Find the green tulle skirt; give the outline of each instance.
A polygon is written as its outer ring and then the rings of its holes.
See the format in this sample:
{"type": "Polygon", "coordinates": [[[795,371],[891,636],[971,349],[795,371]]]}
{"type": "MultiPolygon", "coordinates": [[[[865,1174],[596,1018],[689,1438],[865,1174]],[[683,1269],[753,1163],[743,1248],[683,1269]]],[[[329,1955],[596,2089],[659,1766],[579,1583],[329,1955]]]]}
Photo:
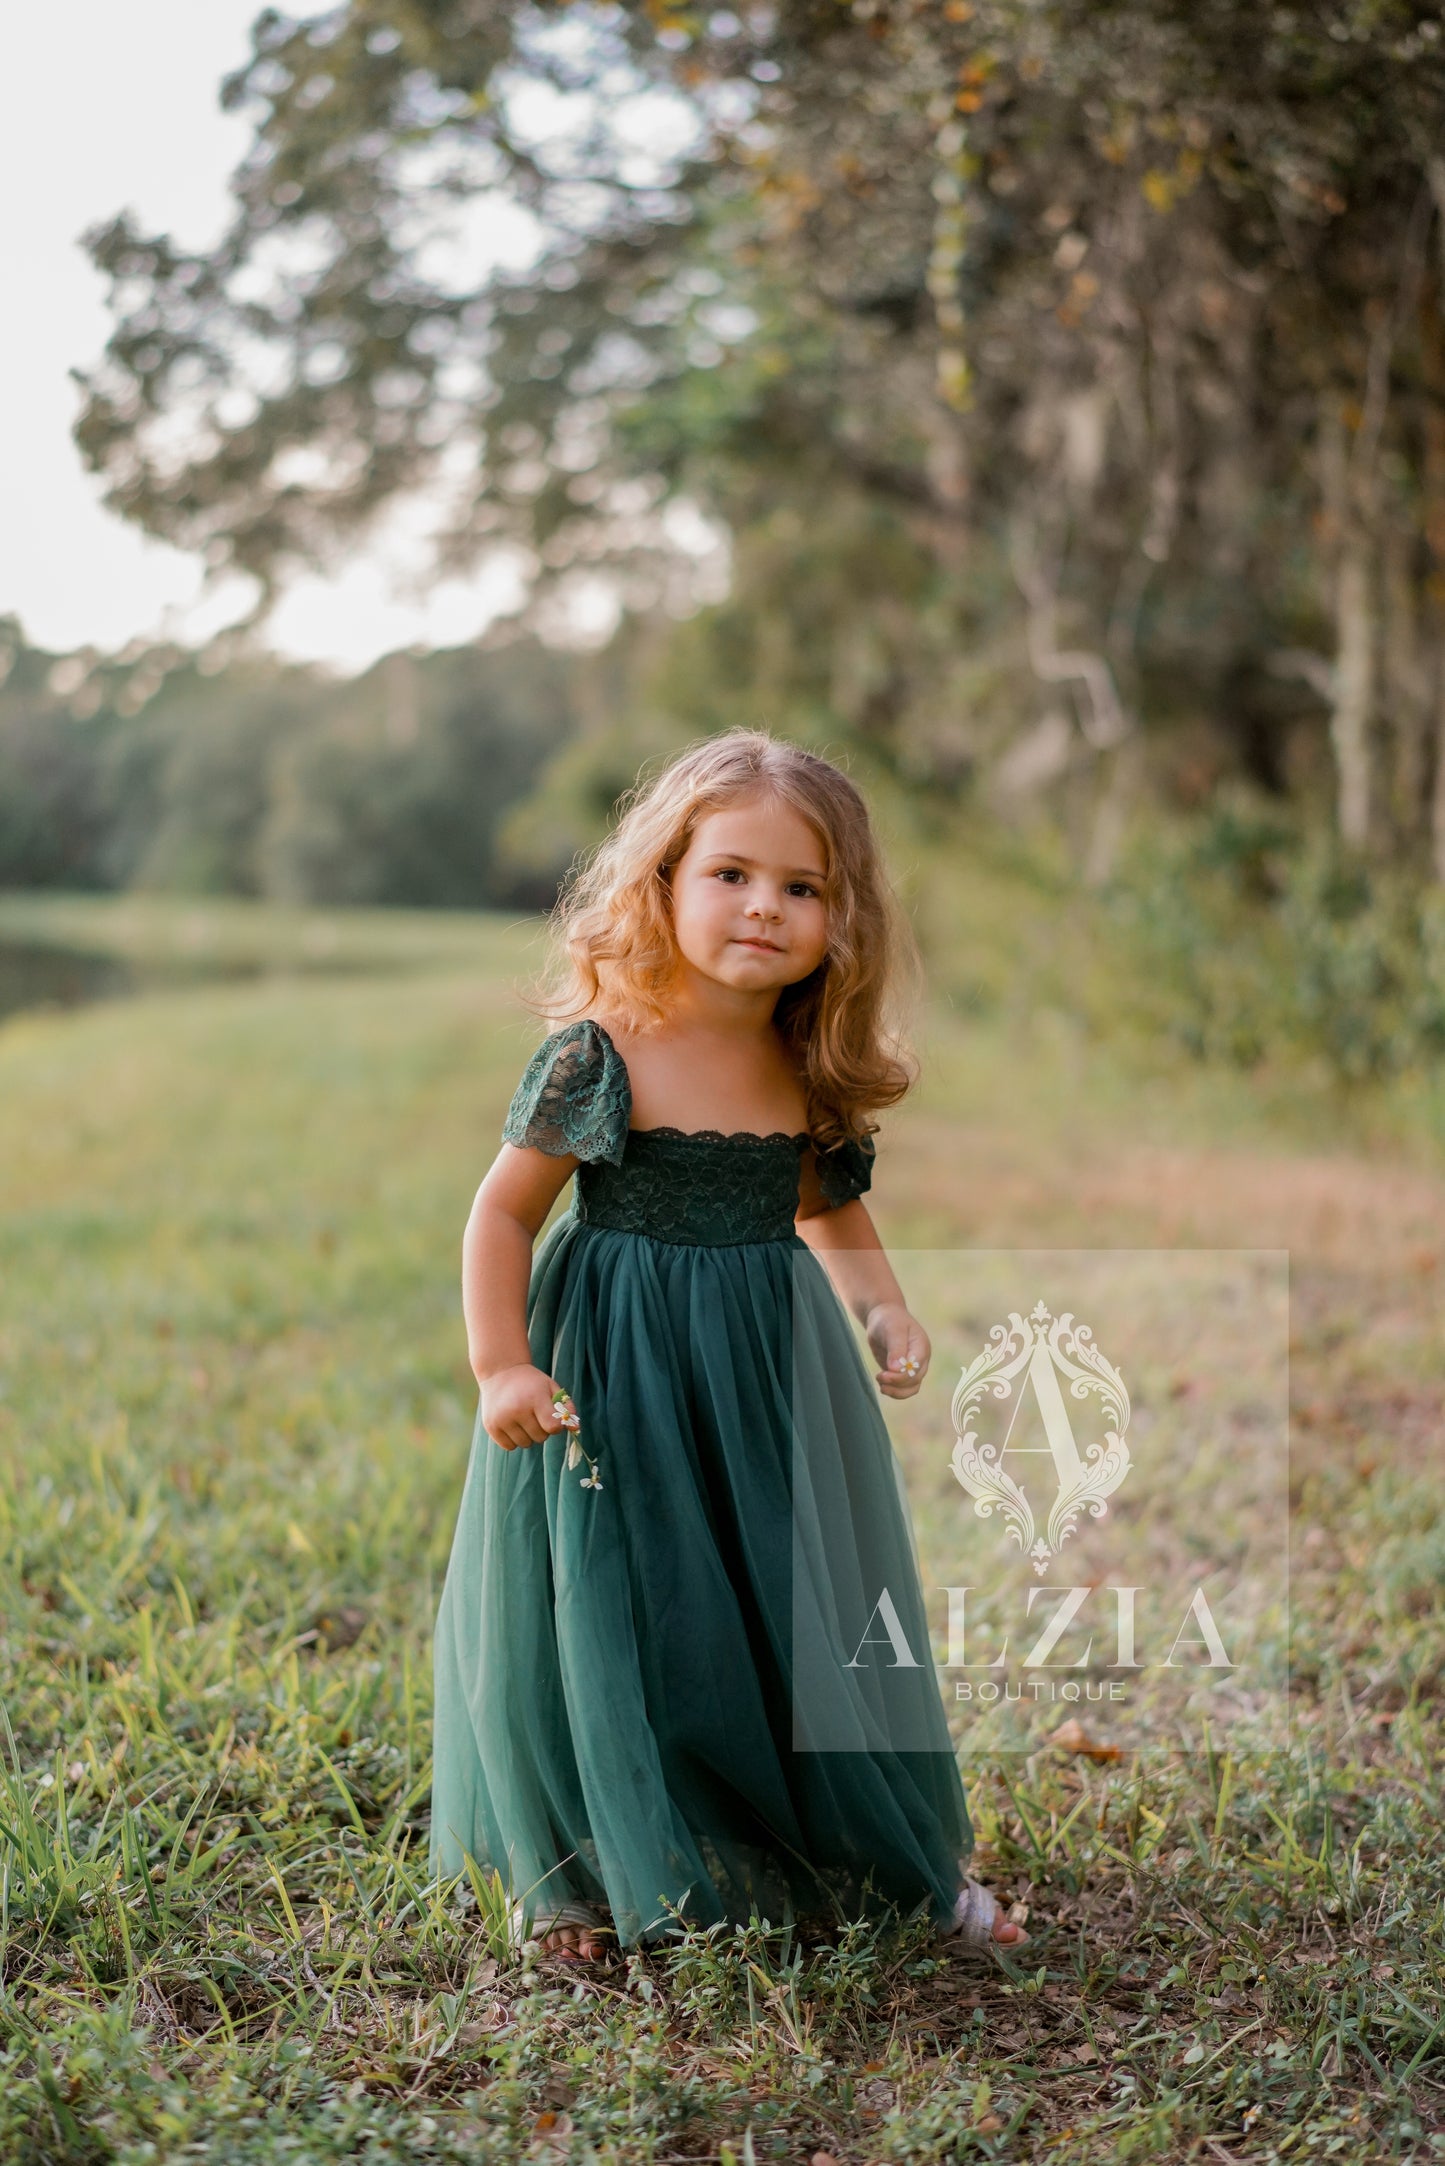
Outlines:
{"type": "Polygon", "coordinates": [[[532,1359],[570,1391],[603,1487],[583,1488],[586,1466],[567,1468],[567,1432],[527,1449],[501,1450],[477,1423],[437,1625],[432,1866],[450,1876],[470,1858],[497,1871],[530,1913],[569,1897],[605,1906],[625,1946],[694,1924],[759,1917],[821,1923],[926,1906],[940,1925],[950,1917],[973,1838],[931,1662],[911,1526],[877,1393],[840,1300],[820,1263],[799,1237],[697,1246],[589,1224],[559,1217],[534,1255],[527,1310],[532,1359]],[[899,1668],[878,1634],[850,1668],[882,1587],[920,1666],[899,1668]]]}

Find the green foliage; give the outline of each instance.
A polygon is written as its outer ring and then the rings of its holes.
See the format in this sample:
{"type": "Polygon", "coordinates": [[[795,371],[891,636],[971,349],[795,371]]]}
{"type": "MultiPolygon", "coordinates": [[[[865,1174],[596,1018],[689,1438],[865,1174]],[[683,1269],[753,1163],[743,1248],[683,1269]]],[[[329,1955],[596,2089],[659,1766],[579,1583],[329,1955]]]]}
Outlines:
{"type": "MultiPolygon", "coordinates": [[[[1196,684],[1229,769],[1277,769],[1281,747],[1236,695],[1291,654],[1326,705],[1329,657],[1347,643],[1336,574],[1347,543],[1363,570],[1350,637],[1398,655],[1399,738],[1383,745],[1373,810],[1387,842],[1426,863],[1434,664],[1440,521],[1432,418],[1445,384],[1437,269],[1445,38],[1414,0],[1340,9],[1260,8],[1244,0],[999,0],[903,7],[794,0],[760,11],[562,6],[475,11],[458,0],[350,0],[312,16],[264,12],[225,99],[254,123],[227,234],[194,255],[120,217],[90,238],[113,293],[115,330],[89,382],[77,440],[127,517],[271,589],[401,495],[468,471],[440,550],[447,563],[517,543],[537,589],[610,573],[624,606],[644,612],[680,581],[666,502],[686,497],[728,528],[742,572],[732,627],[765,649],[795,608],[822,625],[845,680],[826,717],[932,788],[977,758],[974,657],[1025,732],[1045,683],[1078,712],[1091,757],[1174,710],[1155,690],[1167,673],[1196,684]],[[536,219],[534,261],[470,276],[437,228],[495,190],[536,219]],[[783,557],[782,577],[749,581],[748,565],[783,557]]],[[[818,728],[811,686],[784,725],[818,728]]],[[[684,712],[706,710],[711,686],[693,678],[684,712]]]]}
{"type": "Polygon", "coordinates": [[[573,727],[575,665],[528,640],[497,649],[392,656],[349,684],[262,659],[240,660],[207,675],[192,655],[156,649],[135,658],[53,657],[28,649],[11,623],[8,673],[0,686],[0,886],[144,889],[270,897],[298,902],[408,904],[439,908],[506,902],[527,907],[550,902],[556,881],[549,865],[502,863],[496,835],[509,807],[531,789],[538,765],[573,727]]]}
{"type": "Polygon", "coordinates": [[[1276,812],[1227,803],[1205,818],[1141,839],[1115,884],[1107,909],[1124,937],[1142,1007],[1196,1057],[1251,1067],[1266,1060],[1315,1061],[1343,1087],[1434,1070],[1445,1052],[1445,889],[1423,886],[1405,868],[1365,864],[1276,812]]]}
{"type": "Polygon", "coordinates": [[[1367,1079],[1435,1066],[1445,1052],[1445,889],[1426,888],[1396,868],[1341,864],[1333,848],[1317,846],[1301,862],[1282,899],[1280,912],[1303,1031],[1345,1079],[1367,1079]]]}
{"type": "MultiPolygon", "coordinates": [[[[483,721],[449,688],[461,662],[429,663],[414,737],[347,703],[218,707],[183,739],[159,693],[135,728],[0,721],[0,881],[164,885],[346,902],[545,903],[646,761],[739,720],[848,757],[906,845],[1007,852],[978,828],[1016,820],[1034,957],[1067,946],[1056,1007],[1103,1033],[1121,1004],[1210,1062],[1314,1061],[1347,1085],[1426,1069],[1441,1046],[1440,886],[1445,876],[1441,223],[1445,218],[1445,34],[1417,0],[1263,9],[1246,0],[982,0],[902,6],[796,0],[752,10],[349,0],[315,13],[263,12],[224,99],[253,123],[226,234],[194,253],[119,216],[89,239],[113,300],[113,335],[87,383],[77,442],[125,517],[254,581],[260,610],[286,575],[360,535],[383,507],[420,492],[448,505],[437,561],[450,568],[507,544],[526,571],[535,623],[600,575],[629,616],[612,656],[572,670],[560,712],[538,653],[483,721]],[[535,220],[533,260],[477,272],[442,231],[504,197],[535,220]],[[669,515],[700,508],[728,538],[730,593],[688,615],[706,591],[669,515]],[[1240,785],[1272,793],[1263,813],[1232,810],[1240,785]],[[1107,925],[1091,895],[1115,876],[1107,925]]],[[[932,952],[963,1003],[1005,1003],[1000,954],[933,913],[932,952]]]]}

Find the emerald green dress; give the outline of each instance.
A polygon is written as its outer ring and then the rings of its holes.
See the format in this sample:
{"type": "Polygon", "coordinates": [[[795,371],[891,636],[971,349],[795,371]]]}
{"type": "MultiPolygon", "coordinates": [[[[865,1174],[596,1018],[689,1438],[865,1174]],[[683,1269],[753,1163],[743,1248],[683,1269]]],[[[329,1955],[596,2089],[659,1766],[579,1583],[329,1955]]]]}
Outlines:
{"type": "MultiPolygon", "coordinates": [[[[599,1489],[564,1429],[538,1446],[502,1450],[477,1420],[436,1632],[432,1869],[459,1873],[467,1856],[500,1873],[529,1918],[565,1899],[604,1905],[624,1946],[721,1920],[837,1921],[926,1905],[938,1925],[950,1921],[973,1838],[932,1664],[907,1502],[873,1382],[836,1289],[794,1227],[806,1134],[633,1129],[627,1068],[605,1029],[588,1018],[552,1032],[529,1060],[506,1117],[503,1139],[578,1159],[571,1209],[554,1222],[534,1254],[526,1309],[532,1360],[570,1392],[599,1489]],[[884,1585],[917,1666],[881,1631],[873,1608],[884,1585]]],[[[869,1188],[872,1140],[816,1153],[823,1196],[837,1206],[869,1188]]]]}

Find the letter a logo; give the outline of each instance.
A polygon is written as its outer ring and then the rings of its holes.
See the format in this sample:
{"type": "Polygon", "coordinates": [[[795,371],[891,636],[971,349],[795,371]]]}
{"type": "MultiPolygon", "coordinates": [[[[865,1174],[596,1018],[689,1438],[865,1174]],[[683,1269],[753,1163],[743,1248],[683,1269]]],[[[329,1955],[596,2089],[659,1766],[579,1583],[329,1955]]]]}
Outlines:
{"type": "Polygon", "coordinates": [[[1131,1404],[1121,1376],[1096,1347],[1089,1326],[1074,1324],[1071,1312],[1055,1320],[1041,1299],[1026,1319],[1012,1311],[1007,1325],[991,1326],[988,1346],[962,1374],[950,1408],[957,1439],[950,1463],[957,1480],[972,1497],[979,1518],[1001,1511],[1008,1533],[1042,1576],[1077,1525],[1082,1510],[1099,1520],[1132,1465],[1126,1438],[1131,1404]],[[1023,1485],[1002,1463],[1027,1386],[1032,1387],[1047,1440],[1039,1455],[1051,1459],[1057,1486],[1044,1534],[1038,1534],[1034,1511],[1023,1485]],[[1096,1395],[1107,1426],[1104,1437],[1079,1451],[1060,1387],[1059,1377],[1067,1378],[1073,1399],[1096,1395]],[[982,1442],[973,1425],[985,1396],[1005,1401],[1015,1398],[1015,1379],[1019,1390],[1002,1444],[982,1442]]]}

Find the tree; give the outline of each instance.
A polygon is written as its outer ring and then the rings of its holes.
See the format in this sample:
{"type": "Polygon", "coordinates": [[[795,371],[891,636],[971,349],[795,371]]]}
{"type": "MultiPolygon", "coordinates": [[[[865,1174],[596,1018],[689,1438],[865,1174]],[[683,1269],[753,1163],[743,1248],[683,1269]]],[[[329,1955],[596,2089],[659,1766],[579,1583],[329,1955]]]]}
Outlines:
{"type": "Polygon", "coordinates": [[[174,646],[58,656],[29,647],[15,619],[0,619],[0,886],[145,889],[258,896],[294,902],[542,909],[554,901],[562,866],[541,849],[519,862],[502,849],[503,825],[588,701],[609,696],[603,666],[521,638],[420,656],[394,654],[351,681],[261,655],[235,657],[219,671],[174,646]]]}
{"type": "Polygon", "coordinates": [[[1106,873],[1150,737],[1202,701],[1264,787],[1285,786],[1277,703],[1291,682],[1327,721],[1338,829],[1350,848],[1397,851],[1445,877],[1445,360],[1442,350],[1445,64],[1439,20],[1415,0],[1333,0],[1310,10],[1214,0],[806,0],[707,14],[669,5],[487,7],[474,0],[351,0],[309,19],[267,12],[226,98],[256,115],[232,228],[213,253],[191,257],[120,218],[91,242],[113,285],[117,324],[78,427],[82,449],[128,517],[269,587],[292,563],[314,561],[411,489],[448,487],[447,562],[508,542],[524,550],[535,589],[607,564],[635,608],[655,600],[669,560],[667,506],[689,497],[732,530],[755,656],[792,598],[745,575],[789,517],[813,534],[867,536],[866,552],[840,549],[818,605],[846,655],[827,697],[898,771],[937,784],[996,760],[1023,725],[1049,726],[1062,763],[1101,774],[1087,862],[1106,873]],[[536,258],[513,272],[445,275],[433,233],[438,214],[505,195],[535,219],[536,258]],[[650,98],[675,147],[644,155],[628,145],[628,122],[650,98]],[[962,689],[958,664],[989,658],[962,689]]]}

